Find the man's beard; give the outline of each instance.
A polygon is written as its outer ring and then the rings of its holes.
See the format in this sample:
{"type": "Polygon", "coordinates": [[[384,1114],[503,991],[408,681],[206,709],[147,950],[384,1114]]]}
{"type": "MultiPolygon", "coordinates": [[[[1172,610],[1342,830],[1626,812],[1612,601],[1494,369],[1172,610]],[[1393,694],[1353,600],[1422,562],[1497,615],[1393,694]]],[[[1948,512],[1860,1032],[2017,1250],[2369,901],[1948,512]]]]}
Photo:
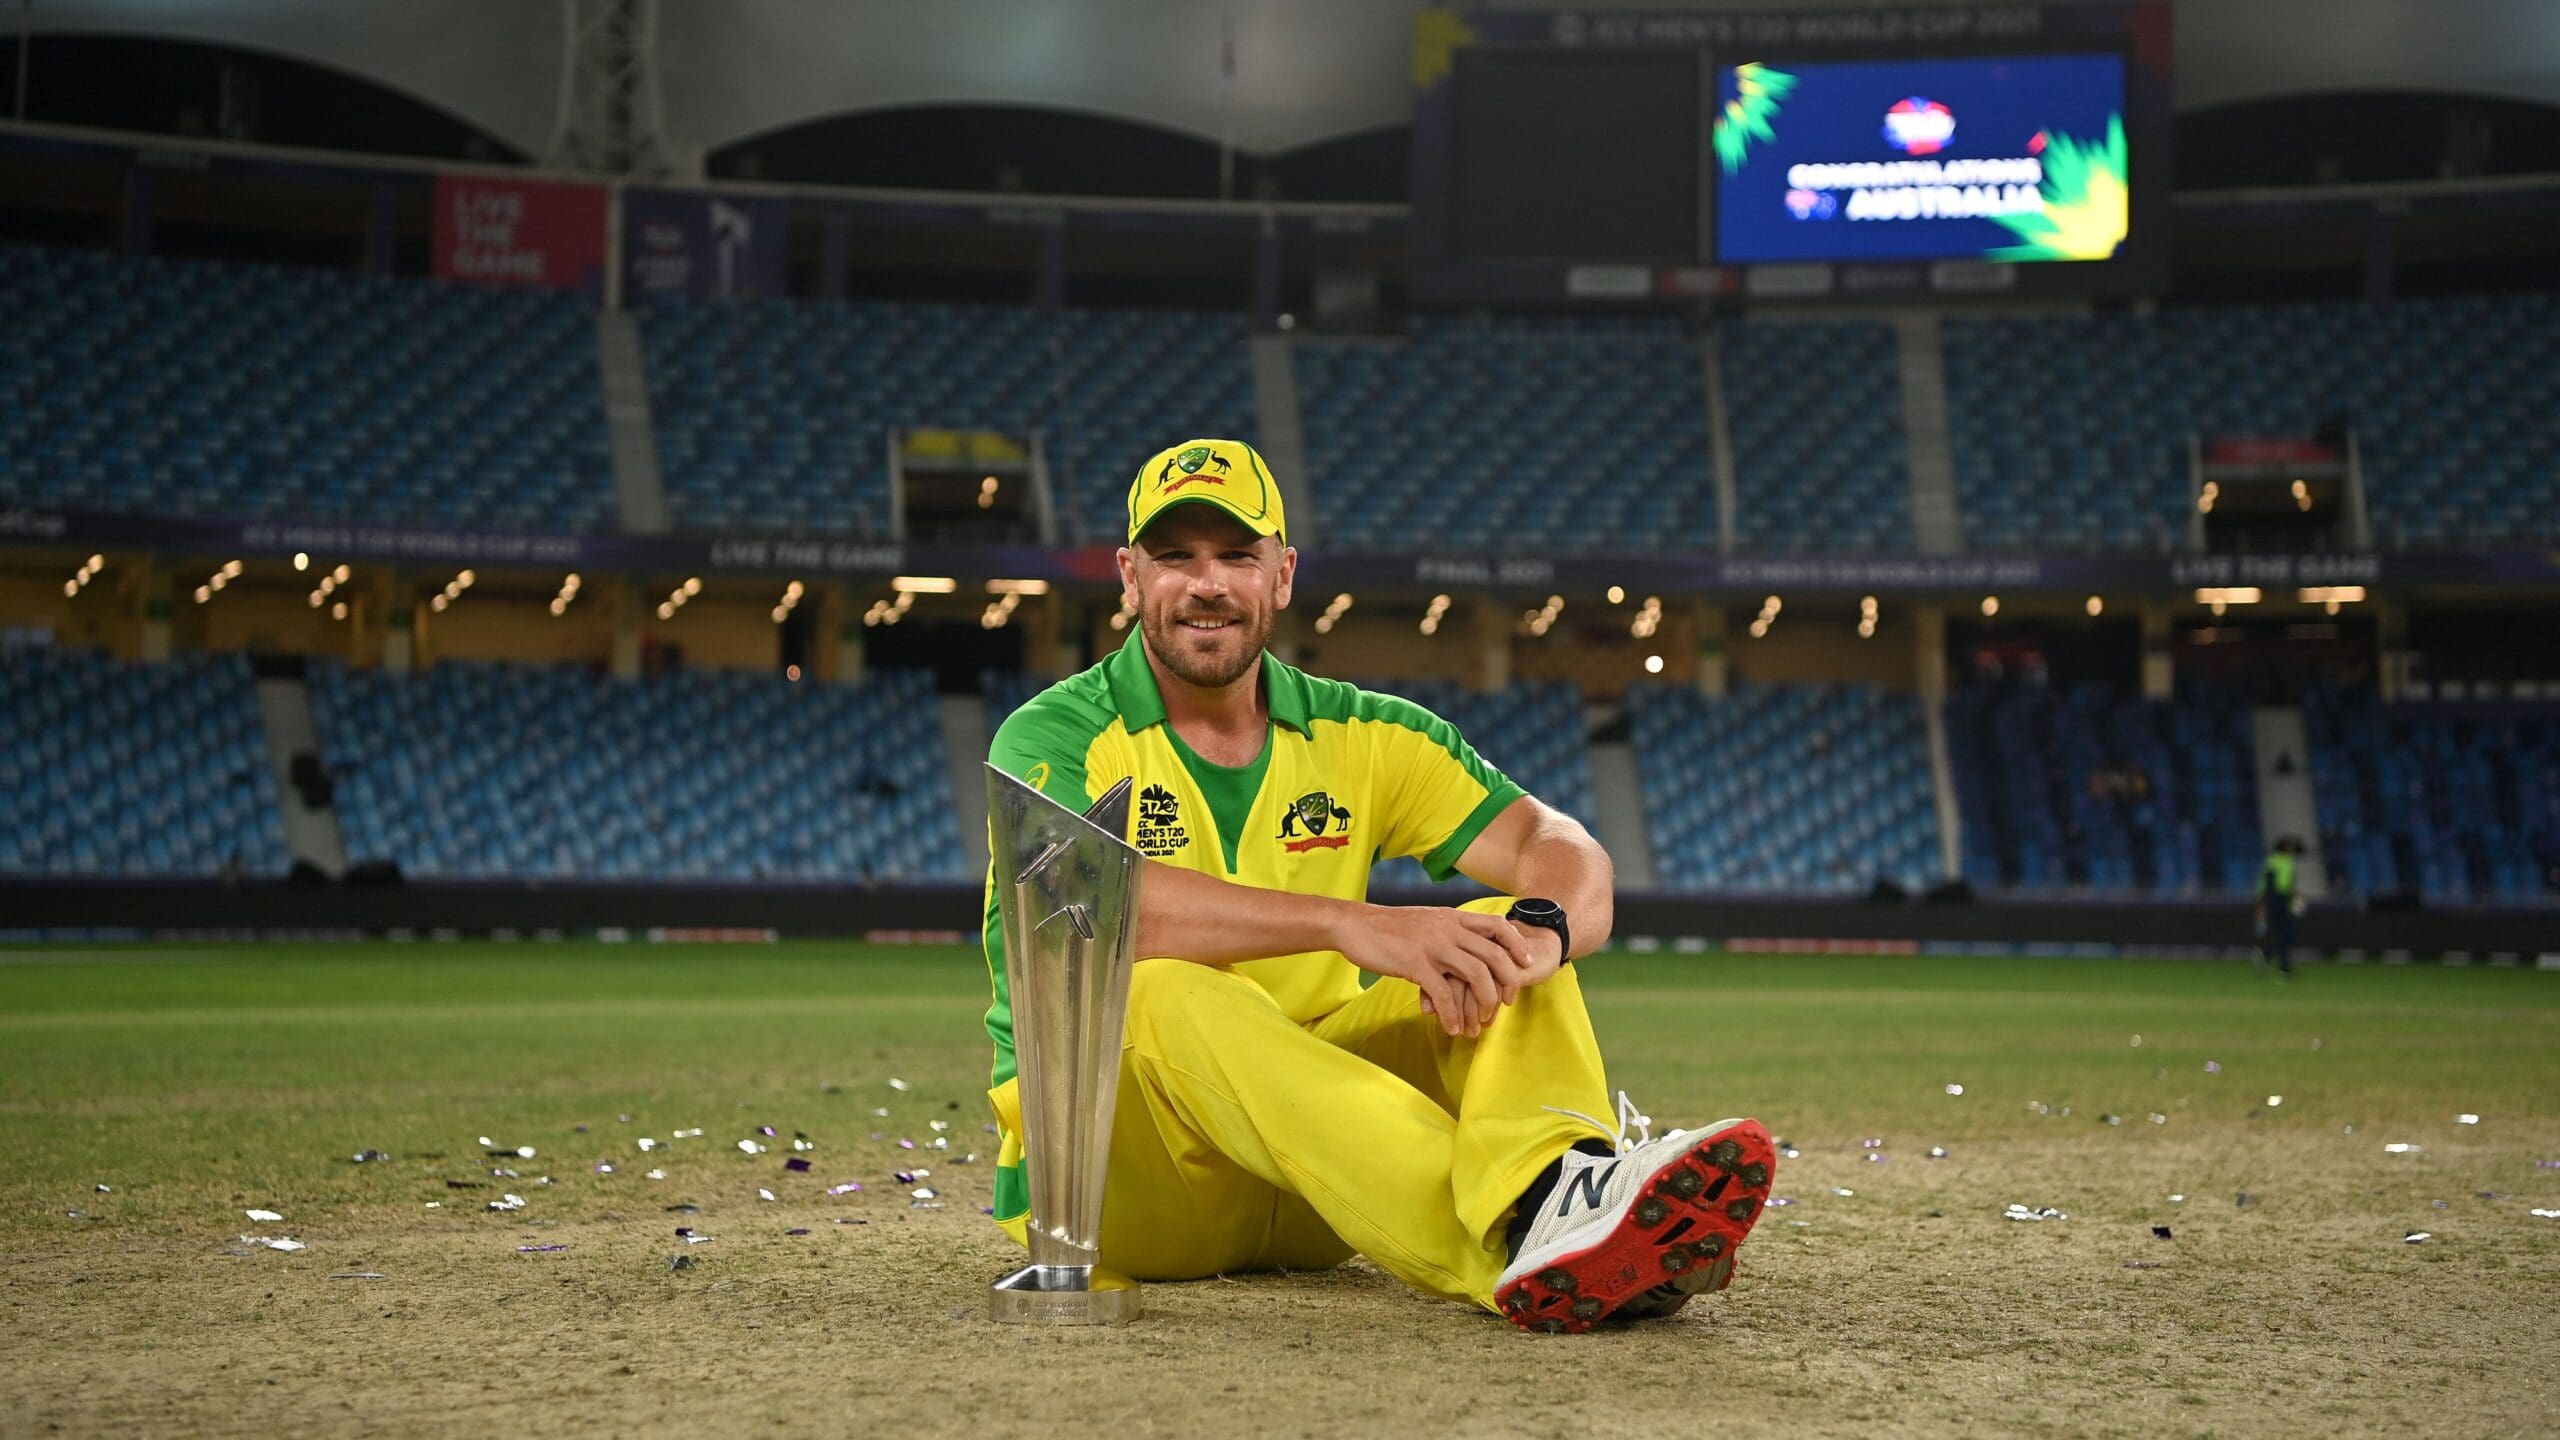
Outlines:
{"type": "Polygon", "coordinates": [[[1273,626],[1273,615],[1267,612],[1257,618],[1243,611],[1193,611],[1178,615],[1170,611],[1142,617],[1142,629],[1151,652],[1176,678],[1201,689],[1221,689],[1237,681],[1258,666],[1273,626]],[[1185,640],[1190,634],[1180,622],[1185,618],[1235,621],[1228,634],[1239,636],[1243,643],[1232,656],[1200,655],[1188,649],[1185,640]]]}

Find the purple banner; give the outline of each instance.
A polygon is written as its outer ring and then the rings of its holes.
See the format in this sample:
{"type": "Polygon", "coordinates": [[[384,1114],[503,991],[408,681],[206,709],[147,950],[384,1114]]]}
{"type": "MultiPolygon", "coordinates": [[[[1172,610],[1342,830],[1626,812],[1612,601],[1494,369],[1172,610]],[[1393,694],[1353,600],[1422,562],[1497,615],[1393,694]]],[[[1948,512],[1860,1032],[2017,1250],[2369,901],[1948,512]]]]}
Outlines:
{"type": "Polygon", "coordinates": [[[779,296],[784,293],[788,208],[783,200],[634,187],[623,192],[624,273],[626,301],[654,295],[681,295],[695,300],[779,296]]]}

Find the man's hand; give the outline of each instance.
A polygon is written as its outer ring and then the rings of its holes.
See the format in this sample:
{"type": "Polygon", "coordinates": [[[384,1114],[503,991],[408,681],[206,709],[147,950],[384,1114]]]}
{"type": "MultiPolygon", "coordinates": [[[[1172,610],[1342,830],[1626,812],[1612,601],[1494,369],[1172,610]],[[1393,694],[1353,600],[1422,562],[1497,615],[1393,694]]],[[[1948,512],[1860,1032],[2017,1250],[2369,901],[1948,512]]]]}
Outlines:
{"type": "Polygon", "coordinates": [[[1424,1011],[1436,1015],[1449,1034],[1475,1036],[1524,987],[1554,973],[1558,958],[1539,959],[1540,954],[1557,950],[1552,934],[1541,948],[1503,917],[1443,907],[1362,906],[1345,926],[1337,947],[1356,965],[1375,974],[1412,981],[1421,991],[1424,1011]]]}

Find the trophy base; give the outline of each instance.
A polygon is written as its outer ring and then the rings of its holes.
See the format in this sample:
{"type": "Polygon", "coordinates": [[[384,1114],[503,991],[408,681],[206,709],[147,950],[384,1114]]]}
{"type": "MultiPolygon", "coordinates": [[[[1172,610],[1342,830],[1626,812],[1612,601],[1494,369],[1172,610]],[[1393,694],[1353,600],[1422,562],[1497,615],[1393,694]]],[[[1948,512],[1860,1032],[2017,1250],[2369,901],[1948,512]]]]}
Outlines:
{"type": "Polygon", "coordinates": [[[989,1317],[1000,1323],[1051,1325],[1123,1325],[1137,1318],[1140,1312],[1139,1286],[1134,1280],[1100,1267],[1031,1265],[992,1283],[989,1293],[989,1317]]]}

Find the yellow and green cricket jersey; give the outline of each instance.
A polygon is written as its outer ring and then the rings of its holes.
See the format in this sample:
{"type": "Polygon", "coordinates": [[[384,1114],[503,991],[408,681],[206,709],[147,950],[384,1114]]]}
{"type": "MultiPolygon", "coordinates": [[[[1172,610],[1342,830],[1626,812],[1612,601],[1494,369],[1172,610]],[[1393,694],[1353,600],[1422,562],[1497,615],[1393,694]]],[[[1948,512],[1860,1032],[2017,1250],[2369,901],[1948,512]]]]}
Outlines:
{"type": "MultiPolygon", "coordinates": [[[[1419,858],[1434,879],[1444,879],[1481,829],[1525,792],[1485,762],[1447,722],[1409,701],[1307,674],[1265,653],[1261,681],[1272,724],[1262,753],[1246,767],[1217,766],[1194,753],[1172,730],[1140,636],[1134,632],[1118,652],[1034,697],[1004,722],[991,742],[990,763],[1080,811],[1124,778],[1135,778],[1127,841],[1151,859],[1258,888],[1355,900],[1365,899],[1372,864],[1398,855],[1419,858]]],[[[1005,1131],[995,1188],[996,1217],[1017,1227],[1028,1206],[1013,1082],[1016,1071],[1000,918],[991,873],[986,894],[984,946],[994,990],[986,1024],[995,1047],[991,1094],[1005,1131]]],[[[1254,959],[1232,967],[1267,990],[1286,1013],[1302,1023],[1327,1015],[1360,993],[1360,971],[1337,951],[1254,959]]]]}

